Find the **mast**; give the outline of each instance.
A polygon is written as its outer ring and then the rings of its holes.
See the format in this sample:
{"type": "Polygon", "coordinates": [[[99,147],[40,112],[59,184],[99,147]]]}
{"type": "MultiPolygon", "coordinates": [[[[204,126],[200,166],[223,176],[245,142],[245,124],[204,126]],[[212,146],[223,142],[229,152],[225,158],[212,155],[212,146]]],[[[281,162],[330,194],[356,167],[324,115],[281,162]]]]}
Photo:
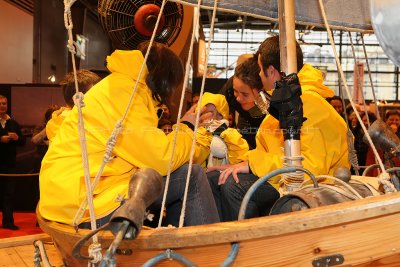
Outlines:
{"type": "MultiPolygon", "coordinates": [[[[295,7],[294,0],[279,0],[278,4],[279,24],[279,31],[281,71],[285,72],[286,74],[297,73],[296,39],[295,36],[295,7]]],[[[284,166],[302,167],[301,146],[300,140],[293,138],[285,138],[284,145],[284,166]]],[[[285,183],[287,191],[293,191],[304,179],[304,174],[301,172],[291,173],[287,179],[287,180],[291,180],[290,184],[285,183]]]]}

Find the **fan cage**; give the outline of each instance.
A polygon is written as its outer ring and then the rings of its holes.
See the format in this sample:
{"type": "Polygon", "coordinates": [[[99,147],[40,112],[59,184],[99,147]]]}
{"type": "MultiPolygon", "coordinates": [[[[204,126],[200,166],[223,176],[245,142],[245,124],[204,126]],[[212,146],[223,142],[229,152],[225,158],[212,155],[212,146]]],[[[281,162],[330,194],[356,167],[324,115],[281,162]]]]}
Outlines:
{"type": "MultiPolygon", "coordinates": [[[[161,7],[162,0],[149,1],[147,0],[116,0],[112,1],[108,0],[100,0],[98,6],[99,20],[104,30],[110,38],[113,44],[116,49],[127,50],[135,49],[141,42],[149,40],[151,37],[141,35],[134,26],[134,15],[141,6],[149,4],[153,4],[161,7]]],[[[168,46],[172,45],[180,33],[182,26],[184,13],[182,5],[172,2],[166,2],[163,12],[165,24],[160,33],[156,35],[155,40],[168,46]]]]}

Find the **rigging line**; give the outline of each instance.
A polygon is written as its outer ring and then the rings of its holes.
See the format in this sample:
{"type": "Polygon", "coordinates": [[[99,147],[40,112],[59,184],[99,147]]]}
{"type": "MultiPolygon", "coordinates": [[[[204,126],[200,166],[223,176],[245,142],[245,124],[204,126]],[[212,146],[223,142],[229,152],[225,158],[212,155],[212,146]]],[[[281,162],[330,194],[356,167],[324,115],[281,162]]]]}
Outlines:
{"type": "MultiPolygon", "coordinates": [[[[91,186],[93,192],[97,185],[100,178],[107,163],[112,160],[111,154],[114,147],[117,139],[122,130],[122,126],[125,119],[130,109],[133,99],[136,94],[139,83],[139,81],[142,76],[144,69],[146,65],[149,54],[156,35],[156,30],[153,31],[153,32],[142,64],[133,90],[124,113],[121,119],[117,122],[112,134],[108,140],[107,144],[107,148],[104,155],[102,165],[101,165],[97,174],[91,186]]],[[[81,205],[74,219],[74,225],[78,225],[77,221],[81,221],[87,204],[85,200],[84,200],[81,205]]],[[[166,1],[167,0],[163,0],[157,20],[154,29],[157,29],[159,24],[160,20],[166,1]]]]}
{"type": "MultiPolygon", "coordinates": [[[[363,85],[361,83],[361,75],[359,72],[358,66],[357,63],[357,58],[355,52],[352,36],[350,32],[348,31],[349,38],[352,50],[355,66],[354,66],[356,74],[358,85],[358,89],[361,89],[363,85]]],[[[364,96],[364,92],[361,92],[361,96],[364,108],[365,116],[366,114],[368,129],[370,126],[370,121],[366,104],[364,96]]],[[[355,86],[353,81],[353,88],[355,86]]],[[[361,121],[359,121],[359,123],[364,123],[361,121]]]]}
{"type": "MultiPolygon", "coordinates": [[[[187,59],[185,69],[185,73],[184,80],[182,88],[179,108],[177,118],[181,118],[182,114],[183,105],[185,96],[185,90],[188,83],[188,79],[191,59],[193,52],[193,47],[195,38],[195,34],[198,30],[199,22],[199,11],[198,12],[196,18],[194,22],[190,45],[187,59]]],[[[170,180],[172,169],[173,156],[175,151],[177,139],[180,127],[180,123],[177,123],[174,135],[174,139],[172,145],[171,155],[170,160],[168,167],[167,177],[165,183],[162,202],[159,219],[158,228],[160,228],[162,223],[163,216],[163,212],[165,208],[166,198],[168,192],[170,180]]],[[[196,139],[196,134],[198,121],[196,116],[196,123],[194,131],[194,142],[192,142],[191,155],[193,155],[193,145],[196,139]]],[[[191,170],[192,162],[190,159],[189,164],[188,172],[192,171],[191,170]]],[[[201,0],[198,0],[198,8],[197,10],[201,10],[199,9],[201,0]]],[[[154,30],[155,32],[157,28],[155,26],[154,30]]],[[[185,200],[182,204],[185,205],[185,200]]]]}
{"type": "Polygon", "coordinates": [[[363,33],[361,33],[361,37],[363,48],[364,55],[367,67],[368,73],[369,78],[372,91],[372,93],[376,109],[377,119],[380,119],[380,115],[378,106],[378,102],[375,93],[374,84],[372,78],[369,62],[368,55],[367,57],[366,47],[364,42],[363,33]]]}
{"type": "MultiPolygon", "coordinates": [[[[200,106],[197,106],[197,110],[195,128],[195,132],[192,144],[191,155],[189,163],[189,167],[185,189],[181,214],[179,222],[179,227],[183,227],[186,207],[187,196],[190,179],[191,172],[192,168],[193,158],[195,148],[196,138],[196,134],[198,127],[200,115],[200,106]]],[[[208,66],[208,62],[211,46],[211,42],[213,38],[215,21],[217,9],[218,0],[214,0],[214,6],[211,24],[210,32],[206,54],[204,66],[208,66]]],[[[199,101],[200,105],[201,105],[204,92],[205,80],[207,73],[207,68],[203,74],[199,101]]],[[[199,4],[201,0],[199,0],[199,4]]]]}
{"type": "MultiPolygon", "coordinates": [[[[87,201],[89,204],[89,211],[92,229],[95,230],[96,228],[95,214],[93,202],[92,193],[90,185],[90,175],[85,133],[83,117],[82,113],[83,99],[83,94],[79,92],[76,70],[75,53],[75,48],[73,44],[73,35],[72,31],[73,25],[71,11],[72,6],[76,0],[64,0],[64,23],[66,28],[68,32],[68,47],[71,54],[71,58],[73,70],[76,94],[74,96],[74,102],[77,106],[78,114],[78,130],[81,149],[82,154],[82,158],[84,177],[87,194],[87,201]]],[[[93,243],[98,243],[97,235],[93,235],[93,243]]]]}
{"type": "MultiPolygon", "coordinates": [[[[359,121],[362,121],[360,116],[351,97],[351,96],[343,70],[339,61],[335,45],[334,44],[331,30],[329,24],[328,24],[326,15],[322,0],[318,0],[322,15],[327,31],[329,39],[331,43],[338,69],[342,78],[345,89],[351,105],[359,121]]],[[[374,145],[369,134],[368,133],[366,128],[362,122],[361,124],[360,124],[370,145],[377,160],[380,166],[382,171],[388,176],[389,175],[386,171],[384,166],[374,145]]]]}

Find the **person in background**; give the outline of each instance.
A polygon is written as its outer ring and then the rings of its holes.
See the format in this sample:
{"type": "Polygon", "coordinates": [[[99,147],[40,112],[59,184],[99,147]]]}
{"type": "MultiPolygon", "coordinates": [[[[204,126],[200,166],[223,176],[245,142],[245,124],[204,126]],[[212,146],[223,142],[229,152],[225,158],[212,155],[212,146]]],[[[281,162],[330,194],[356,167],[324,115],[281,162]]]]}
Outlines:
{"type": "MultiPolygon", "coordinates": [[[[16,154],[17,146],[21,146],[25,144],[25,139],[21,131],[21,128],[17,121],[12,118],[7,114],[8,106],[8,101],[6,97],[0,94],[0,174],[13,174],[16,170],[16,154]]],[[[0,177],[0,184],[2,207],[2,226],[7,229],[14,230],[18,230],[19,228],[14,222],[14,218],[13,214],[14,210],[14,202],[13,200],[16,183],[16,177],[4,176],[6,177],[0,177]]]]}
{"type": "MultiPolygon", "coordinates": [[[[73,96],[75,95],[76,91],[75,87],[74,72],[69,72],[60,83],[63,92],[63,96],[65,101],[66,106],[61,108],[53,113],[51,118],[46,125],[46,134],[49,141],[51,141],[57,133],[60,126],[71,110],[74,106],[73,96]]],[[[101,79],[97,74],[88,70],[84,69],[79,69],[76,73],[79,91],[84,94],[94,85],[101,79]]]]}
{"type": "MultiPolygon", "coordinates": [[[[369,152],[370,147],[368,143],[365,143],[363,139],[364,137],[364,132],[359,122],[357,120],[357,125],[354,129],[353,131],[354,139],[354,147],[356,151],[358,163],[359,166],[366,166],[367,156],[369,152]]],[[[362,122],[368,131],[369,127],[367,117],[368,115],[369,123],[371,124],[377,119],[375,114],[372,112],[368,111],[368,113],[364,112],[360,114],[362,121],[362,122]]],[[[359,173],[362,173],[364,171],[364,167],[359,170],[359,173]]],[[[354,169],[351,173],[355,173],[354,169]]]]}
{"type": "Polygon", "coordinates": [[[327,100],[339,114],[341,116],[344,118],[344,111],[343,102],[341,97],[334,95],[336,96],[330,97],[332,98],[327,98],[327,100]]]}
{"type": "Polygon", "coordinates": [[[36,163],[33,171],[34,173],[39,172],[40,168],[41,161],[48,149],[49,141],[47,137],[46,130],[46,126],[48,121],[50,120],[53,113],[61,108],[59,105],[51,105],[46,111],[44,115],[44,122],[41,124],[35,127],[32,133],[32,135],[31,142],[36,145],[36,152],[35,159],[36,163]]]}
{"type": "Polygon", "coordinates": [[[400,111],[396,109],[391,109],[393,110],[388,110],[385,115],[385,121],[386,123],[399,138],[400,136],[400,127],[399,129],[400,123],[400,111]]]}
{"type": "MultiPolygon", "coordinates": [[[[302,125],[300,134],[301,148],[301,155],[305,158],[302,162],[303,166],[315,175],[332,175],[336,168],[343,167],[350,169],[350,164],[348,159],[347,128],[343,119],[330,105],[325,99],[334,95],[333,90],[323,85],[322,72],[307,64],[303,64],[303,56],[300,46],[296,42],[298,79],[296,86],[301,86],[301,97],[305,120],[302,125]]],[[[227,165],[215,168],[222,171],[218,176],[218,183],[221,187],[221,198],[229,215],[222,220],[237,220],[241,203],[247,191],[258,179],[283,166],[282,158],[284,154],[281,148],[284,147],[284,138],[280,123],[275,117],[269,113],[261,124],[257,134],[257,147],[247,153],[247,160],[235,165],[227,165]]],[[[265,39],[259,48],[258,62],[260,69],[260,75],[264,91],[277,90],[275,87],[282,78],[280,56],[279,35],[265,39]]],[[[260,186],[254,193],[249,202],[245,217],[248,218],[267,215],[275,202],[279,197],[278,187],[285,184],[279,175],[260,186]]],[[[279,90],[288,90],[284,87],[279,90]]]]}
{"type": "MultiPolygon", "coordinates": [[[[191,108],[179,121],[179,132],[176,140],[174,154],[172,152],[175,136],[174,132],[167,135],[158,128],[157,106],[170,100],[171,95],[182,83],[184,74],[183,65],[178,56],[164,44],[154,43],[150,48],[148,41],[139,45],[137,50],[117,50],[107,57],[107,67],[111,73],[92,88],[85,96],[84,117],[85,121],[87,152],[90,163],[91,179],[96,175],[102,164],[107,142],[117,123],[124,115],[135,85],[137,89],[125,118],[122,131],[113,149],[113,159],[106,165],[93,195],[94,207],[98,226],[104,225],[120,205],[121,196],[128,196],[129,183],[132,175],[145,169],[153,169],[164,177],[164,182],[169,169],[171,169],[170,184],[165,204],[168,223],[175,225],[179,224],[180,211],[175,208],[182,204],[185,189],[191,145],[194,137],[193,126],[196,119],[195,107],[191,108]],[[149,52],[146,64],[143,59],[149,47],[149,52]],[[145,63],[143,74],[139,77],[140,68],[145,63]],[[168,68],[164,67],[168,61],[168,68]]],[[[82,157],[79,142],[77,108],[73,108],[61,126],[42,162],[40,177],[40,200],[38,209],[43,218],[71,225],[80,205],[86,196],[83,174],[82,157]]],[[[188,190],[187,206],[184,225],[195,225],[219,222],[218,213],[205,172],[199,165],[193,165],[188,190]]],[[[152,213],[162,208],[163,193],[149,208],[152,213]]],[[[78,226],[82,228],[90,228],[89,214],[87,211],[78,226]]]]}
{"type": "Polygon", "coordinates": [[[256,144],[255,138],[258,128],[265,116],[265,114],[255,102],[262,103],[260,92],[262,89],[262,83],[258,74],[260,69],[257,63],[257,55],[252,55],[252,56],[236,66],[234,76],[230,78],[221,90],[220,93],[225,95],[229,105],[230,112],[238,112],[239,116],[238,121],[236,125],[243,137],[247,142],[250,148],[251,149],[255,148],[256,144]]]}
{"type": "Polygon", "coordinates": [[[166,119],[160,119],[158,123],[158,128],[164,131],[165,134],[168,134],[172,132],[173,130],[172,125],[173,127],[173,123],[170,120],[166,119]]]}

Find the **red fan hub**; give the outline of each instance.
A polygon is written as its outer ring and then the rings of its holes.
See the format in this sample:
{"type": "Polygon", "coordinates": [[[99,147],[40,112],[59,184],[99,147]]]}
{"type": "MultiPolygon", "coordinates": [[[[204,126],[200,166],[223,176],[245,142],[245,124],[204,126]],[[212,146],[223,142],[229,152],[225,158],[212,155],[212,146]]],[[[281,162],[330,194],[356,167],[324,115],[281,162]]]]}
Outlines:
{"type": "MultiPolygon", "coordinates": [[[[155,25],[157,21],[158,15],[160,12],[160,7],[154,4],[148,4],[141,6],[135,14],[134,17],[134,25],[137,31],[144,36],[150,37],[152,34],[155,27],[155,25]]],[[[162,30],[164,26],[165,21],[164,19],[164,15],[162,14],[156,33],[159,34],[162,30]]]]}

